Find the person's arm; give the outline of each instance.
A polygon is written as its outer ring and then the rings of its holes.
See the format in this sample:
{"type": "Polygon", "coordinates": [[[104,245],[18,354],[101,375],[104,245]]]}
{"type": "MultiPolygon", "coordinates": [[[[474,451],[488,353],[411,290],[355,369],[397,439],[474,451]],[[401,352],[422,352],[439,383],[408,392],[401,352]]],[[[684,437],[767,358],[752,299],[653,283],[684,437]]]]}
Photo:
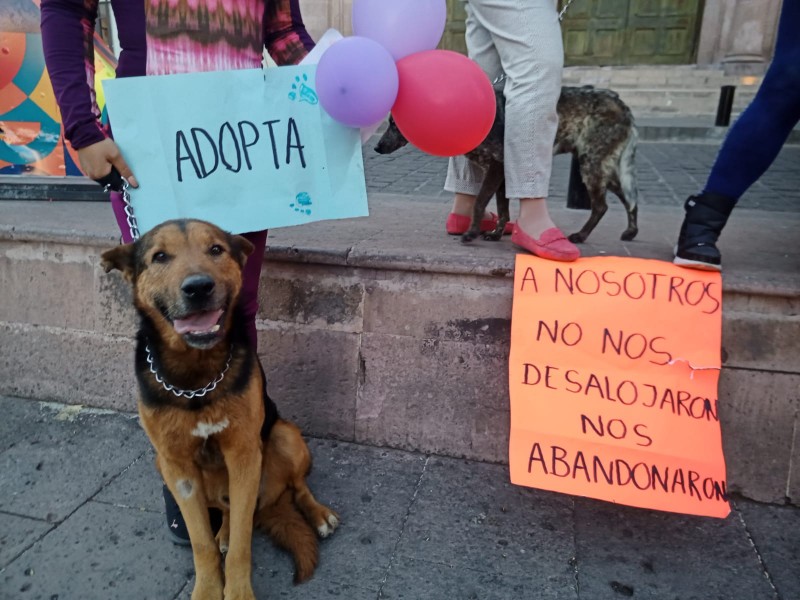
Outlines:
{"type": "MultiPolygon", "coordinates": [[[[78,153],[80,165],[86,175],[96,181],[108,179],[113,167],[136,188],[138,184],[123,158],[117,146],[100,123],[100,112],[97,106],[94,88],[94,46],[93,42],[94,26],[97,14],[97,0],[41,0],[41,23],[42,39],[45,61],[62,118],[66,138],[78,153]]],[[[141,48],[144,48],[144,32],[142,28],[141,48]]],[[[142,54],[141,70],[144,71],[142,54]]]]}
{"type": "Polygon", "coordinates": [[[268,52],[275,62],[279,66],[297,64],[314,48],[314,42],[306,30],[300,13],[299,0],[265,0],[265,9],[263,33],[264,42],[268,52]]]}
{"type": "Polygon", "coordinates": [[[41,0],[41,30],[45,62],[62,118],[66,138],[76,150],[104,140],[107,136],[99,121],[100,112],[97,108],[93,86],[94,66],[93,36],[95,19],[97,15],[97,2],[80,0],[41,0]]]}

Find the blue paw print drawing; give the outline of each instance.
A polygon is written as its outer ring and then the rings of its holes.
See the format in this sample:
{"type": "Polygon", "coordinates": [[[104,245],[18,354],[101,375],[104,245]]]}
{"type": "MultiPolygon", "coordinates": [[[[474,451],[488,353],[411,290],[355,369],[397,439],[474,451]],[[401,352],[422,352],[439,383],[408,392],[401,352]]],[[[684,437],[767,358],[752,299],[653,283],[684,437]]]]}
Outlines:
{"type": "Polygon", "coordinates": [[[295,76],[295,81],[292,85],[288,96],[290,100],[298,100],[301,102],[306,102],[312,105],[318,104],[318,97],[315,91],[307,84],[308,78],[306,74],[302,74],[302,80],[300,76],[295,76]]]}
{"type": "Polygon", "coordinates": [[[312,213],[310,206],[312,205],[312,201],[308,193],[302,192],[297,194],[295,203],[291,203],[289,206],[298,212],[308,215],[312,213]]]}

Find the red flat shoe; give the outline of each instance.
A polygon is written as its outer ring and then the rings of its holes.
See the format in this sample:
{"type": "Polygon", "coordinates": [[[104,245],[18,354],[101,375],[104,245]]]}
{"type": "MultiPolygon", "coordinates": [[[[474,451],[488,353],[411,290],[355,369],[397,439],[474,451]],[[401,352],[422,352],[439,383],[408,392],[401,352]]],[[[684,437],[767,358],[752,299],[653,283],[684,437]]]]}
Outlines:
{"type": "Polygon", "coordinates": [[[539,240],[537,240],[523,231],[519,227],[515,227],[511,239],[512,243],[542,258],[559,261],[569,262],[577,260],[580,256],[580,251],[573,243],[569,241],[559,229],[554,227],[543,232],[539,240]]]}
{"type": "MultiPolygon", "coordinates": [[[[459,215],[454,213],[449,213],[446,223],[446,230],[449,235],[460,235],[464,233],[468,230],[471,223],[471,217],[463,215],[459,215]]],[[[489,213],[493,216],[489,219],[482,219],[480,226],[480,232],[483,233],[493,231],[497,225],[498,220],[498,216],[493,213],[489,213]]],[[[512,234],[514,227],[514,222],[508,222],[504,229],[503,235],[507,235],[512,234]]]]}

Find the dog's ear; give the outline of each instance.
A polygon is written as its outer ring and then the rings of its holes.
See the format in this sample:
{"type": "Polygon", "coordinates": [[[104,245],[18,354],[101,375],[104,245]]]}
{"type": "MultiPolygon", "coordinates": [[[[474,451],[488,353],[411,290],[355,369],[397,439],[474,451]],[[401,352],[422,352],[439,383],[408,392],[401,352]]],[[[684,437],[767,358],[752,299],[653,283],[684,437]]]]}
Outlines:
{"type": "Polygon", "coordinates": [[[131,243],[118,246],[101,254],[101,264],[105,271],[107,273],[115,269],[119,270],[128,281],[132,281],[134,272],[134,250],[135,246],[131,243]]]}
{"type": "Polygon", "coordinates": [[[252,243],[241,235],[231,235],[231,253],[243,269],[248,257],[252,254],[255,248],[252,243]]]}

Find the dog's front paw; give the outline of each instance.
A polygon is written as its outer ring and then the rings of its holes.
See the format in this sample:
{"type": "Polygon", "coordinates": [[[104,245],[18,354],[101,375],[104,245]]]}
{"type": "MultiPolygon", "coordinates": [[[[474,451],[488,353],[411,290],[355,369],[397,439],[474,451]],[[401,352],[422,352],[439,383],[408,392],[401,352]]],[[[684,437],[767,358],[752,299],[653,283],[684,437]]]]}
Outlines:
{"type": "Polygon", "coordinates": [[[573,243],[583,243],[587,237],[582,234],[583,233],[578,232],[576,233],[570,234],[568,237],[569,241],[573,243]]]}
{"type": "Polygon", "coordinates": [[[492,230],[494,231],[484,233],[482,237],[487,241],[493,241],[495,242],[500,241],[503,235],[503,231],[501,229],[498,233],[497,230],[492,230]]]}
{"type": "Polygon", "coordinates": [[[198,577],[191,595],[191,600],[223,600],[223,587],[221,577],[217,578],[210,578],[206,579],[198,577]]]}
{"type": "Polygon", "coordinates": [[[249,582],[240,585],[226,584],[224,595],[224,600],[256,600],[251,586],[249,582]]]}
{"type": "Polygon", "coordinates": [[[463,234],[462,233],[461,239],[460,237],[462,243],[470,243],[476,239],[477,235],[476,233],[473,233],[469,231],[463,234]]]}
{"type": "Polygon", "coordinates": [[[638,229],[626,229],[621,236],[621,240],[625,241],[629,241],[633,240],[636,236],[638,232],[638,229]]]}

